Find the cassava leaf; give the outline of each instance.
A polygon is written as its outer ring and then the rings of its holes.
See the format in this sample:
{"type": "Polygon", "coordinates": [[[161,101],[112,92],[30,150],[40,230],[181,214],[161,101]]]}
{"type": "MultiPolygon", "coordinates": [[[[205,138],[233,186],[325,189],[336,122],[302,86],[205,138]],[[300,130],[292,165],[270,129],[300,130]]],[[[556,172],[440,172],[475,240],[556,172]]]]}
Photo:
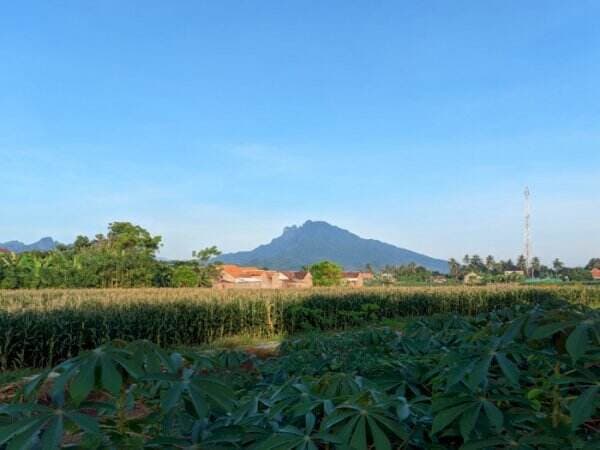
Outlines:
{"type": "Polygon", "coordinates": [[[571,333],[567,339],[566,344],[566,348],[573,361],[577,361],[586,351],[588,343],[588,329],[587,325],[583,324],[579,324],[571,333]]]}
{"type": "Polygon", "coordinates": [[[592,416],[595,408],[595,404],[598,400],[597,398],[600,387],[598,386],[593,386],[584,391],[569,407],[571,418],[571,425],[574,430],[592,416]]]}

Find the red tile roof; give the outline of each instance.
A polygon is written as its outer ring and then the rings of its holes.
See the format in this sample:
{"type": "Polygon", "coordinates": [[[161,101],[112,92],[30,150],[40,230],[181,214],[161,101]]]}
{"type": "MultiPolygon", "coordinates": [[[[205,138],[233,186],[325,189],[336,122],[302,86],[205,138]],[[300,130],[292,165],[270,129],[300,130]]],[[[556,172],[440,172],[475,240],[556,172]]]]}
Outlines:
{"type": "Polygon", "coordinates": [[[360,276],[365,279],[369,279],[373,278],[373,275],[369,272],[343,272],[342,275],[343,278],[357,278],[360,276]]]}
{"type": "Polygon", "coordinates": [[[282,272],[288,279],[293,280],[303,280],[307,276],[308,272],[304,271],[284,271],[286,272],[282,272]]]}
{"type": "Polygon", "coordinates": [[[259,269],[255,267],[242,267],[235,265],[230,265],[226,264],[221,266],[221,270],[226,273],[236,278],[243,277],[248,277],[259,276],[263,275],[266,271],[259,269]]]}
{"type": "Polygon", "coordinates": [[[2,248],[0,248],[0,253],[11,253],[8,249],[2,248]]]}
{"type": "Polygon", "coordinates": [[[591,270],[592,278],[596,279],[600,279],[600,268],[595,268],[591,270]]]}

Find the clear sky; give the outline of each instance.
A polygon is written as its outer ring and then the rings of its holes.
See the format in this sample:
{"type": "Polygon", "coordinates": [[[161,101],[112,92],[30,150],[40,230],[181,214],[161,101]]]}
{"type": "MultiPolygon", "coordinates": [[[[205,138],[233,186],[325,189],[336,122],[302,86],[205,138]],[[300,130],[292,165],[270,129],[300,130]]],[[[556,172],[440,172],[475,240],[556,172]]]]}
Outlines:
{"type": "Polygon", "coordinates": [[[104,233],[109,222],[123,219],[135,222],[164,237],[163,257],[188,257],[193,249],[215,244],[225,251],[248,249],[270,240],[286,226],[310,219],[327,221],[357,233],[445,259],[475,253],[516,258],[522,247],[522,190],[528,184],[532,192],[533,251],[546,262],[557,256],[570,264],[583,264],[600,253],[600,1],[422,1],[117,1],[6,1],[0,15],[0,241],[16,239],[28,242],[47,235],[68,243],[78,234],[104,233]]]}

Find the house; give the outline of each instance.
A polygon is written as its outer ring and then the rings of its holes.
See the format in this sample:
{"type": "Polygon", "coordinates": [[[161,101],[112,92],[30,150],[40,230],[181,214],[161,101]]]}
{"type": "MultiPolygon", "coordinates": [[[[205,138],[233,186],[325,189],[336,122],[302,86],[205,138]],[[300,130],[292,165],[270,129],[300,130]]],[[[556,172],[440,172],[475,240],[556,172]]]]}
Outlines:
{"type": "Polygon", "coordinates": [[[504,273],[505,276],[513,276],[517,277],[521,276],[525,276],[525,272],[522,270],[505,270],[504,273]]]}
{"type": "Polygon", "coordinates": [[[443,284],[447,283],[448,280],[447,277],[446,277],[442,275],[436,275],[431,277],[431,282],[434,284],[443,284]]]}
{"type": "Polygon", "coordinates": [[[289,288],[309,288],[313,287],[313,283],[312,276],[309,271],[287,271],[281,273],[287,277],[287,279],[284,283],[284,287],[289,288]]]}
{"type": "Polygon", "coordinates": [[[230,288],[253,289],[273,289],[285,287],[284,283],[289,279],[282,273],[277,271],[265,270],[254,267],[243,267],[235,265],[226,264],[220,266],[220,275],[215,287],[225,289],[230,288]]]}
{"type": "Polygon", "coordinates": [[[471,272],[464,276],[464,284],[470,284],[468,285],[476,284],[480,284],[482,281],[482,277],[478,274],[474,272],[471,272]]]}
{"type": "Polygon", "coordinates": [[[373,274],[369,272],[342,272],[342,284],[351,287],[364,287],[365,280],[369,280],[373,278],[373,274]]]}
{"type": "Polygon", "coordinates": [[[9,250],[4,248],[0,248],[0,254],[9,254],[12,252],[10,251],[9,250]]]}
{"type": "Polygon", "coordinates": [[[600,268],[593,268],[591,271],[592,278],[595,280],[600,280],[600,268]]]}

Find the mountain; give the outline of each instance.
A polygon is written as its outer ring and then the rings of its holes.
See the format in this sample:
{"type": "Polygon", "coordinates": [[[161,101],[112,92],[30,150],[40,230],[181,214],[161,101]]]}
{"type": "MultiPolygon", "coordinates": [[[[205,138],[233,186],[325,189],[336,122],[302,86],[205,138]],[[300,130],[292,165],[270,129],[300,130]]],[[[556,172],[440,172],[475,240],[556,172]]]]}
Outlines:
{"type": "Polygon", "coordinates": [[[55,241],[49,237],[44,237],[36,242],[29,244],[25,244],[19,241],[11,241],[3,243],[0,243],[0,247],[11,251],[15,253],[20,253],[32,251],[49,251],[54,249],[59,243],[55,241]]]}
{"type": "Polygon", "coordinates": [[[444,273],[448,272],[448,261],[437,259],[373,239],[364,239],[348,231],[321,221],[307,221],[301,226],[293,226],[285,228],[282,235],[274,239],[268,244],[262,245],[250,251],[244,251],[220,255],[217,259],[225,263],[274,268],[284,270],[298,270],[303,266],[324,260],[331,260],[341,265],[347,270],[361,270],[369,263],[373,268],[381,268],[387,265],[400,265],[412,263],[444,273]]]}

